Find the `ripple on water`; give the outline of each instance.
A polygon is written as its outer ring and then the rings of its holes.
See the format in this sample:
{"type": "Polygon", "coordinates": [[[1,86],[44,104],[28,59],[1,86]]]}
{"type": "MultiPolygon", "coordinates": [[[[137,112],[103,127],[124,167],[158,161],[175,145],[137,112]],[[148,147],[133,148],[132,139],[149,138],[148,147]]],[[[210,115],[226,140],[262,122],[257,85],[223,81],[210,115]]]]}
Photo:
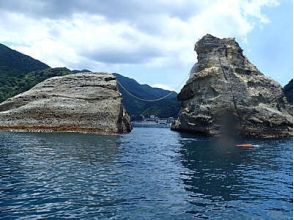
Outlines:
{"type": "Polygon", "coordinates": [[[292,219],[292,140],[272,140],[264,141],[260,140],[252,141],[255,146],[249,149],[238,148],[233,146],[221,147],[211,139],[173,132],[168,129],[160,128],[135,128],[132,133],[121,136],[104,136],[85,134],[47,133],[0,133],[0,218],[23,218],[30,219],[49,218],[146,219],[250,219],[254,218],[273,219],[292,219]]]}

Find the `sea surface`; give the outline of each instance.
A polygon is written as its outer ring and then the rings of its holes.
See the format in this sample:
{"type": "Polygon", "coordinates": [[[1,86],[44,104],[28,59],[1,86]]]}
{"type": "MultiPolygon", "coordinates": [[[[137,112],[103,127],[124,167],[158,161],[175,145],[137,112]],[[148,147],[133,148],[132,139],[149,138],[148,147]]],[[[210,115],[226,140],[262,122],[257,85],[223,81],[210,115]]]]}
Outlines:
{"type": "Polygon", "coordinates": [[[274,140],[247,140],[256,146],[249,148],[245,148],[221,144],[212,139],[174,132],[166,128],[135,128],[130,134],[118,136],[104,136],[88,134],[58,133],[12,133],[4,132],[0,133],[0,219],[121,219],[141,220],[146,219],[253,219],[292,219],[292,139],[274,140]]]}

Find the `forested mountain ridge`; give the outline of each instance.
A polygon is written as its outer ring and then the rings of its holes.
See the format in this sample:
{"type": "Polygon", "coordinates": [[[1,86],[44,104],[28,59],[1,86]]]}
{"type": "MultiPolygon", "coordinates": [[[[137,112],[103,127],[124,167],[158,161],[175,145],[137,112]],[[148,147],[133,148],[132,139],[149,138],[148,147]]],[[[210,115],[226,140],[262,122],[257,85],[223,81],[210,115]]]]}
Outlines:
{"type": "Polygon", "coordinates": [[[33,71],[46,69],[50,67],[46,64],[27,55],[21,53],[8,47],[3,44],[0,43],[0,76],[11,76],[9,77],[25,74],[33,71]]]}
{"type": "Polygon", "coordinates": [[[176,117],[178,113],[180,106],[179,102],[177,100],[177,93],[166,90],[159,88],[154,88],[148,85],[144,84],[140,84],[135,80],[121,75],[115,72],[114,74],[119,82],[124,87],[133,95],[141,99],[148,100],[157,99],[165,96],[171,93],[172,94],[162,100],[149,102],[150,101],[144,101],[137,99],[129,94],[119,85],[119,89],[123,96],[123,102],[126,109],[133,119],[138,119],[140,115],[148,116],[153,115],[163,118],[172,117],[176,117]]]}

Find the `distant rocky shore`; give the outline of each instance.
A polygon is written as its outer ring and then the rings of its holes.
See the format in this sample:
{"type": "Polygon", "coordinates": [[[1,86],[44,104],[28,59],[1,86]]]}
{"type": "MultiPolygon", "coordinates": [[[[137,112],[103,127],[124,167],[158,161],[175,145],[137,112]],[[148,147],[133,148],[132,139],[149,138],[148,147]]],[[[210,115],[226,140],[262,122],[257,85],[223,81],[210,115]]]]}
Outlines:
{"type": "Polygon", "coordinates": [[[112,74],[102,73],[79,73],[63,76],[50,78],[38,84],[31,89],[25,92],[8,99],[0,104],[0,130],[19,131],[42,131],[51,132],[55,131],[70,132],[83,132],[113,134],[131,132],[131,126],[130,119],[122,104],[122,97],[118,90],[116,79],[112,74]]]}
{"type": "Polygon", "coordinates": [[[178,118],[172,126],[172,129],[178,131],[185,131],[213,136],[228,134],[248,137],[261,138],[273,138],[288,137],[292,136],[292,128],[293,124],[292,113],[292,106],[287,100],[284,94],[283,89],[279,84],[263,75],[243,54],[242,50],[237,42],[231,38],[220,39],[211,35],[206,35],[196,43],[195,50],[198,55],[198,61],[191,70],[191,77],[178,95],[178,99],[181,101],[182,105],[178,118]]]}

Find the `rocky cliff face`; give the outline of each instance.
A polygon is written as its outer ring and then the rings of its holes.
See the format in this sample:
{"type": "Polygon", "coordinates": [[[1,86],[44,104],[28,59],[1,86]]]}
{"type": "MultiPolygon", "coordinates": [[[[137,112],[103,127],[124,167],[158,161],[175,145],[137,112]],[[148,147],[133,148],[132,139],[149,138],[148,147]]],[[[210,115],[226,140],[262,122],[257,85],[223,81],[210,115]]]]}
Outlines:
{"type": "Polygon", "coordinates": [[[177,97],[182,103],[181,110],[178,118],[172,127],[173,130],[186,131],[208,135],[219,135],[223,133],[234,134],[249,137],[254,137],[271,138],[292,136],[292,121],[291,108],[286,99],[283,93],[283,88],[276,82],[266,77],[253,65],[248,60],[243,54],[242,50],[236,41],[231,38],[220,39],[211,35],[206,35],[196,43],[195,50],[198,55],[198,61],[191,70],[191,76],[177,97]]]}
{"type": "Polygon", "coordinates": [[[283,91],[284,89],[284,93],[289,103],[291,103],[293,106],[293,79],[291,79],[288,83],[288,84],[284,86],[283,91]]]}
{"type": "Polygon", "coordinates": [[[123,108],[121,95],[118,90],[116,79],[112,74],[100,73],[80,73],[57,77],[52,77],[38,84],[28,91],[20,94],[5,101],[0,104],[0,130],[23,131],[48,131],[81,132],[104,133],[108,134],[129,132],[131,128],[129,117],[123,108]]]}

